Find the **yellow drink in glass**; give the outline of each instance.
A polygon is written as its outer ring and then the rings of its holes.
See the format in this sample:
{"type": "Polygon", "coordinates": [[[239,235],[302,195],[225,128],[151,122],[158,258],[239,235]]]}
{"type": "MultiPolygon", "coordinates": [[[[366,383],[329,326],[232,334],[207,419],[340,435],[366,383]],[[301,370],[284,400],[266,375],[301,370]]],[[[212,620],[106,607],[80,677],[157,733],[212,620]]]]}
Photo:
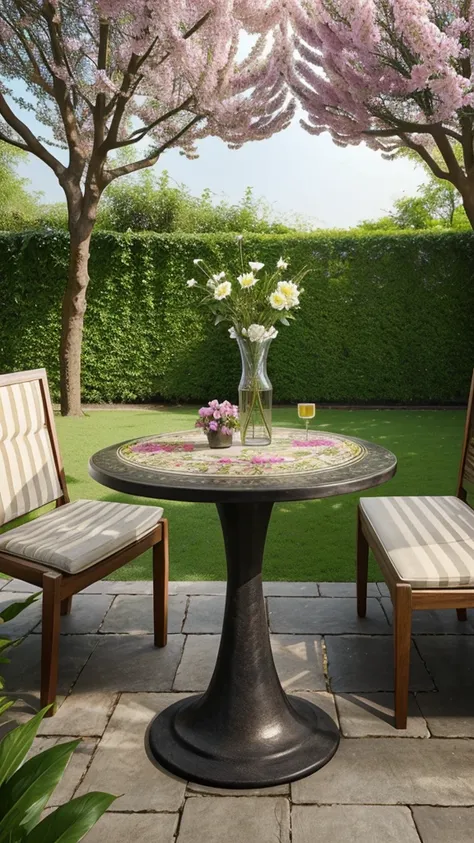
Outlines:
{"type": "Polygon", "coordinates": [[[316,405],[313,403],[299,403],[297,406],[298,413],[298,417],[305,420],[306,430],[306,440],[308,440],[309,434],[309,420],[315,417],[316,409],[316,405]]]}

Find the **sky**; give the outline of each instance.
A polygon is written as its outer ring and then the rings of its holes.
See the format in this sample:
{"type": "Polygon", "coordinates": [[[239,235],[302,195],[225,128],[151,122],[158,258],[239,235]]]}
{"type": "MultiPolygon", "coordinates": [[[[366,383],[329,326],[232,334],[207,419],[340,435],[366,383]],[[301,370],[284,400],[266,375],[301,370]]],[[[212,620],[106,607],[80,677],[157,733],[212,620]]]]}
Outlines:
{"type": "MultiPolygon", "coordinates": [[[[167,151],[154,168],[157,175],[165,168],[175,182],[187,184],[193,194],[199,194],[206,188],[210,188],[217,200],[223,198],[235,203],[242,197],[246,187],[251,186],[256,196],[264,198],[270,205],[276,219],[289,218],[296,214],[305,219],[314,227],[333,228],[348,228],[366,219],[374,219],[388,213],[395,199],[414,194],[425,178],[423,170],[408,160],[386,161],[380,154],[362,145],[343,149],[334,145],[329,135],[312,136],[303,130],[296,118],[288,129],[264,141],[248,143],[239,150],[231,150],[218,138],[207,138],[199,143],[199,159],[190,161],[175,150],[167,151]]],[[[32,189],[43,193],[43,202],[64,201],[64,196],[52,171],[32,155],[19,168],[19,172],[30,180],[32,189]]],[[[47,130],[32,121],[30,112],[27,119],[31,127],[43,136],[47,130]]],[[[14,92],[25,95],[24,87],[17,83],[14,92]]]]}

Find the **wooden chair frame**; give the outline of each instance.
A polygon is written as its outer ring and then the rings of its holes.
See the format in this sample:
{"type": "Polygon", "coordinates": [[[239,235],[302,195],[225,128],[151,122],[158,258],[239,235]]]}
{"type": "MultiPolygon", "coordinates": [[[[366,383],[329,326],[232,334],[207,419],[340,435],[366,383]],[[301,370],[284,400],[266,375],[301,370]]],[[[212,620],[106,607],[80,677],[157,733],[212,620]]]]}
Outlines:
{"type": "MultiPolygon", "coordinates": [[[[41,707],[52,705],[47,716],[51,716],[55,713],[56,690],[57,686],[60,632],[60,616],[70,614],[73,596],[129,562],[149,549],[153,548],[153,602],[154,642],[156,647],[164,647],[167,641],[168,591],[169,563],[168,546],[168,519],[162,518],[155,528],[143,538],[130,544],[99,562],[75,574],[68,574],[0,550],[0,569],[2,573],[39,587],[43,589],[41,669],[41,707]]],[[[67,484],[55,428],[54,415],[45,369],[0,375],[0,387],[33,381],[39,381],[47,428],[62,494],[55,502],[57,508],[69,502],[67,484]]]]}
{"type": "MultiPolygon", "coordinates": [[[[456,588],[416,589],[396,578],[393,568],[387,566],[385,554],[377,535],[372,529],[359,504],[358,513],[357,542],[357,609],[359,617],[366,617],[369,548],[371,549],[381,570],[390,593],[394,610],[393,622],[394,634],[395,702],[395,725],[397,729],[406,729],[408,712],[412,612],[416,609],[456,609],[458,620],[467,621],[467,608],[474,608],[474,587],[456,588]]],[[[472,428],[474,412],[474,371],[469,396],[456,497],[467,503],[467,491],[464,485],[465,466],[472,428]]]]}

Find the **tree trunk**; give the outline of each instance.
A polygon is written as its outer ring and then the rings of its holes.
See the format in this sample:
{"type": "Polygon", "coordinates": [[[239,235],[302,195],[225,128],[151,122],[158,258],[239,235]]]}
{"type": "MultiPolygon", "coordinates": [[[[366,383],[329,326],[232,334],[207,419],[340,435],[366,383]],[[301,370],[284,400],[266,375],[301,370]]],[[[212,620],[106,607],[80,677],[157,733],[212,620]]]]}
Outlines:
{"type": "Polygon", "coordinates": [[[89,281],[88,269],[89,249],[92,230],[91,225],[86,228],[80,227],[76,230],[71,231],[70,242],[70,255],[68,280],[62,303],[62,325],[60,351],[60,369],[61,413],[68,416],[82,416],[81,403],[81,356],[84,316],[86,308],[86,294],[89,281]]]}
{"type": "Polygon", "coordinates": [[[469,193],[463,193],[463,205],[464,209],[472,228],[474,229],[474,188],[469,190],[469,193]]]}

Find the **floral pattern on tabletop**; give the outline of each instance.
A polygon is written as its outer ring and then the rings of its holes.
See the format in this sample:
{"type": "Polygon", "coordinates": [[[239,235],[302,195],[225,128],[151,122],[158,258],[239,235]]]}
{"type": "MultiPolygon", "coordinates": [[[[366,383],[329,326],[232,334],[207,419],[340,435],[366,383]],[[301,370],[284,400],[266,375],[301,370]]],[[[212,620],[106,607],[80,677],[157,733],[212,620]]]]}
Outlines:
{"type": "Polygon", "coordinates": [[[336,468],[359,460],[364,454],[363,446],[342,436],[315,432],[309,440],[302,440],[298,431],[286,431],[280,430],[270,445],[259,448],[236,445],[226,451],[225,457],[214,451],[208,449],[197,431],[179,433],[174,436],[147,438],[121,446],[119,453],[120,459],[147,469],[164,472],[233,477],[279,475],[309,473],[336,468]]]}

